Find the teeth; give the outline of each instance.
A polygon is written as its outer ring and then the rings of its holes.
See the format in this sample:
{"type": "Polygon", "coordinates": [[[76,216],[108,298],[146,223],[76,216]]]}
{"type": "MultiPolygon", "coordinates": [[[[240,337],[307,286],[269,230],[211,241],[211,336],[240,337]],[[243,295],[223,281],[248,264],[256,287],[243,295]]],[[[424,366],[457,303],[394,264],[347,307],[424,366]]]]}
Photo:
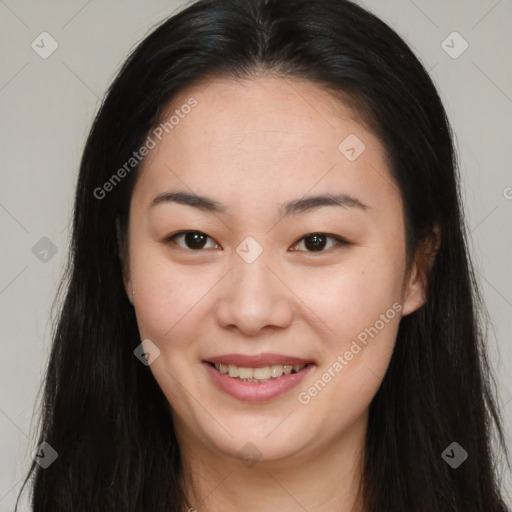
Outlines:
{"type": "Polygon", "coordinates": [[[267,367],[259,368],[254,368],[253,371],[253,378],[260,380],[266,379],[270,379],[271,377],[271,370],[270,366],[265,366],[267,367]]]}
{"type": "Polygon", "coordinates": [[[288,364],[284,365],[276,364],[269,366],[257,368],[239,367],[231,364],[227,365],[223,364],[215,364],[215,368],[223,374],[227,373],[230,377],[235,378],[249,382],[264,382],[272,379],[281,377],[283,374],[288,375],[292,373],[292,369],[296,373],[298,372],[306,366],[305,364],[299,365],[294,365],[288,364]]]}
{"type": "Polygon", "coordinates": [[[238,367],[238,377],[241,379],[246,379],[253,378],[254,371],[252,368],[248,368],[238,367]]]}
{"type": "Polygon", "coordinates": [[[228,365],[227,369],[230,377],[239,377],[238,369],[239,368],[233,365],[228,365]]]}
{"type": "Polygon", "coordinates": [[[281,376],[283,371],[283,366],[278,364],[277,364],[270,366],[270,371],[271,377],[276,378],[281,376]]]}

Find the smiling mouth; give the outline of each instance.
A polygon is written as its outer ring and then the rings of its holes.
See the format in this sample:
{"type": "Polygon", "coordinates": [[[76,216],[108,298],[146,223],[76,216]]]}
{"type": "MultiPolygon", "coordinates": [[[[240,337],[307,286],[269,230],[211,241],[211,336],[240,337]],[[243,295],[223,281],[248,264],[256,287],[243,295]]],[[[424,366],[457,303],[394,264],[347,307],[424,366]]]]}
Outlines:
{"type": "Polygon", "coordinates": [[[296,365],[287,364],[283,365],[279,364],[274,364],[269,366],[253,368],[249,367],[241,367],[231,364],[230,365],[207,362],[213,367],[222,374],[226,374],[230,377],[237,380],[247,382],[253,382],[262,383],[281,378],[284,375],[288,375],[298,373],[306,368],[306,367],[313,366],[313,363],[309,363],[296,365]]]}

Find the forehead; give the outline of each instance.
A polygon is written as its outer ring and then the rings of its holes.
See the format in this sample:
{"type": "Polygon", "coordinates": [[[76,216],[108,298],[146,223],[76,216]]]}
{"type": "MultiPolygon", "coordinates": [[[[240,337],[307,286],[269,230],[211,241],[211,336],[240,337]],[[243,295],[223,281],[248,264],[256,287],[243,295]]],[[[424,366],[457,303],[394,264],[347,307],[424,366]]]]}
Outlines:
{"type": "Polygon", "coordinates": [[[333,94],[309,81],[279,77],[262,77],[249,80],[217,78],[199,83],[184,90],[174,98],[161,120],[163,124],[173,116],[172,123],[160,125],[161,129],[150,133],[157,145],[144,160],[135,193],[147,203],[155,194],[178,185],[209,196],[214,189],[218,199],[225,204],[253,199],[282,202],[286,198],[305,195],[310,191],[319,192],[340,191],[358,195],[366,203],[397,199],[397,191],[386,163],[384,147],[373,133],[362,124],[357,113],[333,94]],[[183,107],[194,103],[194,108],[183,107]]]}

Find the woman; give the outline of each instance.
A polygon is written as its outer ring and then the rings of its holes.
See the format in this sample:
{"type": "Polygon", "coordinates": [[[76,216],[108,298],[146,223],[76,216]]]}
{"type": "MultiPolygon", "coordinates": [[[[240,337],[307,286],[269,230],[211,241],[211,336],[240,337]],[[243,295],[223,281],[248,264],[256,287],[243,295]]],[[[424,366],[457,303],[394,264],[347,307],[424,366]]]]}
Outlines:
{"type": "Polygon", "coordinates": [[[432,80],[401,38],[373,15],[347,0],[200,0],[161,24],[133,52],[115,79],[95,120],[84,151],[77,188],[67,292],[54,340],[46,383],[40,439],[59,455],[47,468],[34,461],[33,511],[170,511],[267,510],[463,512],[504,512],[491,446],[493,432],[506,450],[478,319],[480,304],[466,245],[450,126],[432,80]]]}

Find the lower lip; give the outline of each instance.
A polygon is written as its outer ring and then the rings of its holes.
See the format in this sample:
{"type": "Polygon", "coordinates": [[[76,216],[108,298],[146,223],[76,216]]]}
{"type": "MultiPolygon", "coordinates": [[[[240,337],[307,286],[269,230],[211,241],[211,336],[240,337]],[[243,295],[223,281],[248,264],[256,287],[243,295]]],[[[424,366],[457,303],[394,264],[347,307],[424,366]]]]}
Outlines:
{"type": "Polygon", "coordinates": [[[218,388],[234,398],[241,400],[253,402],[270,400],[289,391],[299,384],[314,366],[310,364],[297,373],[289,374],[285,374],[278,378],[274,378],[265,382],[247,382],[231,377],[227,374],[222,373],[215,368],[210,363],[203,362],[207,371],[218,388]]]}

